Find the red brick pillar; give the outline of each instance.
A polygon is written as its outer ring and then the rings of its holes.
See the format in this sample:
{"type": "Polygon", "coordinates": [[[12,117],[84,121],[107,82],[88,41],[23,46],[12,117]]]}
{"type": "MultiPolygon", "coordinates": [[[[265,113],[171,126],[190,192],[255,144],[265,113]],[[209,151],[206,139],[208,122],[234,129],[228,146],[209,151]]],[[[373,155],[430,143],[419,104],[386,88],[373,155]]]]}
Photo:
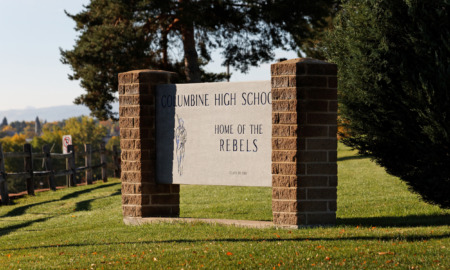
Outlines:
{"type": "Polygon", "coordinates": [[[307,58],[298,58],[271,65],[273,102],[272,107],[272,180],[273,194],[272,199],[273,219],[274,225],[283,226],[324,225],[336,223],[337,152],[337,69],[336,65],[321,61],[307,58]]]}
{"type": "Polygon", "coordinates": [[[172,83],[177,74],[171,72],[143,70],[138,70],[119,74],[119,100],[120,104],[119,115],[121,146],[122,151],[121,160],[122,201],[124,218],[135,217],[179,216],[179,185],[169,185],[157,184],[155,180],[156,157],[155,106],[155,85],[172,83]]]}

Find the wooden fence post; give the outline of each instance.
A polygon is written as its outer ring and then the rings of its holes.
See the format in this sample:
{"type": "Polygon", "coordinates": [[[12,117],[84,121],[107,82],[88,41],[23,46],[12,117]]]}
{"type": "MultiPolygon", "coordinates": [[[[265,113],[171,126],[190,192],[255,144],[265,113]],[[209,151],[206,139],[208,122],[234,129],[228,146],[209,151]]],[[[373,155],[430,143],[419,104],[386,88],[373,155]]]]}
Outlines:
{"type": "Polygon", "coordinates": [[[2,144],[0,142],[0,194],[2,198],[2,205],[7,205],[9,202],[9,197],[6,179],[6,176],[4,162],[4,157],[2,148],[2,144]]]}
{"type": "Polygon", "coordinates": [[[51,157],[50,153],[50,149],[49,145],[44,145],[42,148],[42,150],[44,154],[44,161],[45,169],[46,171],[50,171],[50,175],[48,177],[48,183],[51,190],[56,191],[56,186],[54,178],[54,174],[51,157]]]}
{"type": "Polygon", "coordinates": [[[120,176],[120,160],[119,151],[117,146],[113,146],[113,160],[114,176],[115,178],[119,178],[120,176]]]}
{"type": "Polygon", "coordinates": [[[68,160],[69,169],[73,172],[69,175],[69,185],[72,186],[76,186],[77,181],[76,180],[76,176],[75,157],[75,153],[74,146],[72,145],[68,145],[67,150],[71,154],[68,160]]]}
{"type": "Polygon", "coordinates": [[[105,143],[101,143],[100,147],[101,163],[102,165],[101,170],[102,178],[103,182],[107,182],[107,165],[106,154],[105,143]]]}
{"type": "Polygon", "coordinates": [[[32,149],[31,144],[24,144],[24,151],[27,156],[24,159],[24,170],[29,173],[29,177],[27,177],[26,181],[27,191],[28,195],[35,195],[34,188],[33,168],[32,149]]]}
{"type": "Polygon", "coordinates": [[[92,170],[91,166],[92,156],[92,149],[91,144],[85,144],[85,165],[87,168],[85,172],[85,175],[86,181],[88,185],[92,184],[93,179],[92,178],[92,170]]]}
{"type": "MultiPolygon", "coordinates": [[[[66,175],[66,186],[68,187],[72,186],[70,184],[70,175],[66,175]]],[[[70,167],[69,162],[70,158],[66,157],[66,170],[70,170],[70,167]]],[[[68,153],[69,153],[68,149],[67,152],[68,153]]]]}

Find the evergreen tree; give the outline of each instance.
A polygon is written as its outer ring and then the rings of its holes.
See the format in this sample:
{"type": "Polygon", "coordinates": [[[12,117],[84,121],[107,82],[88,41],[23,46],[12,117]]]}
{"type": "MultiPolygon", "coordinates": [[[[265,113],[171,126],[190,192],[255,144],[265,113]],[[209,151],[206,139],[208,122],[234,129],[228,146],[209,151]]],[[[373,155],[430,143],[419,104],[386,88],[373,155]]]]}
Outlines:
{"type": "Polygon", "coordinates": [[[3,127],[8,125],[8,122],[6,117],[4,117],[0,125],[0,127],[3,127]]]}
{"type": "Polygon", "coordinates": [[[346,144],[358,149],[360,153],[369,155],[391,174],[399,177],[407,183],[412,190],[420,194],[425,201],[436,204],[444,208],[450,208],[450,22],[450,2],[441,0],[346,0],[335,21],[335,25],[328,42],[328,53],[332,61],[338,64],[339,72],[340,111],[343,122],[347,123],[348,137],[343,140],[346,144]]]}
{"type": "Polygon", "coordinates": [[[23,121],[14,121],[9,124],[9,126],[10,126],[14,129],[15,129],[18,134],[23,133],[25,128],[27,127],[27,122],[23,121]]]}
{"type": "Polygon", "coordinates": [[[36,117],[35,122],[35,134],[38,136],[40,136],[42,132],[42,129],[40,121],[38,117],[36,117]]]}
{"type": "Polygon", "coordinates": [[[81,13],[74,15],[66,14],[76,22],[76,30],[81,33],[72,50],[61,50],[62,62],[71,66],[74,72],[68,79],[76,80],[81,79],[81,85],[87,92],[75,100],[75,104],[84,104],[89,107],[93,115],[100,119],[114,117],[110,103],[115,100],[114,94],[117,90],[117,73],[138,69],[161,69],[178,72],[181,81],[192,82],[222,80],[226,78],[225,74],[205,73],[200,67],[211,60],[210,53],[212,49],[221,49],[225,59],[223,65],[228,64],[244,72],[248,70],[249,66],[273,60],[273,48],[289,48],[297,49],[311,39],[327,25],[326,17],[330,15],[334,0],[311,0],[307,1],[281,0],[153,0],[92,0],[81,13]]]}

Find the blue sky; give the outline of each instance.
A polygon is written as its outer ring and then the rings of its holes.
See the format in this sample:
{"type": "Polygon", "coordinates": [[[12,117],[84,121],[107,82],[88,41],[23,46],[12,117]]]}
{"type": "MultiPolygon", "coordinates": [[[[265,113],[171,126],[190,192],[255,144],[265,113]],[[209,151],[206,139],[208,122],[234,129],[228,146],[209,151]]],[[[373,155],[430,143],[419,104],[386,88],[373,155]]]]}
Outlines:
{"type": "MultiPolygon", "coordinates": [[[[70,105],[77,96],[83,93],[78,81],[69,81],[66,75],[71,72],[70,67],[61,63],[60,58],[59,48],[71,49],[75,43],[77,35],[74,29],[75,23],[65,15],[64,9],[71,13],[78,13],[89,0],[0,0],[0,111],[33,107],[40,108],[61,105],[70,105]]],[[[231,70],[233,74],[231,81],[243,81],[266,80],[270,77],[270,64],[264,64],[257,68],[252,68],[249,73],[244,74],[231,70]]],[[[207,65],[208,70],[226,71],[225,67],[220,66],[221,61],[219,53],[213,53],[214,62],[207,65]]],[[[276,51],[276,58],[297,58],[295,52],[276,51]]]]}

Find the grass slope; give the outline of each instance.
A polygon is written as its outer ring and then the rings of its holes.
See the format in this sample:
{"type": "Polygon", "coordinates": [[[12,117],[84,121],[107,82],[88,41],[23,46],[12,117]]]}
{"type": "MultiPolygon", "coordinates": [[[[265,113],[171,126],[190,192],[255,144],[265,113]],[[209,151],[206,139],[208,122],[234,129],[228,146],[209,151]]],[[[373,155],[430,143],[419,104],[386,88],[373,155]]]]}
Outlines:
{"type": "MultiPolygon", "coordinates": [[[[338,226],[327,228],[308,228],[296,230],[252,229],[195,223],[159,224],[139,226],[126,226],[122,223],[120,189],[120,183],[117,179],[110,182],[43,193],[17,200],[15,205],[0,207],[0,269],[49,269],[53,268],[72,269],[183,269],[192,268],[223,269],[236,268],[240,269],[259,268],[263,269],[294,268],[366,268],[385,267],[450,269],[450,212],[421,202],[417,196],[410,193],[402,182],[388,175],[368,159],[360,158],[347,148],[339,145],[338,226]]],[[[271,220],[271,188],[220,187],[202,186],[181,186],[181,215],[185,217],[196,217],[271,220]]]]}

